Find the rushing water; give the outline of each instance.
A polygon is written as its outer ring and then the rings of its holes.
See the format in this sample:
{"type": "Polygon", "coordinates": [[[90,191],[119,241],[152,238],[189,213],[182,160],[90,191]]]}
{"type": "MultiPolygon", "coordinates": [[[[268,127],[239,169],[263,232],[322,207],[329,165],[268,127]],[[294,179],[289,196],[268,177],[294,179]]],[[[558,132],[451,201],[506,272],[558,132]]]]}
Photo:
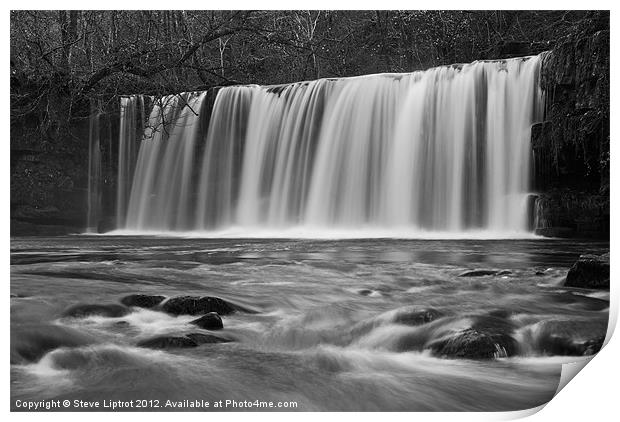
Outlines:
{"type": "Polygon", "coordinates": [[[11,401],[53,399],[110,400],[150,399],[177,400],[296,401],[298,410],[514,410],[534,407],[551,399],[558,385],[562,363],[584,358],[558,355],[567,339],[578,343],[606,333],[609,293],[560,287],[569,266],[580,253],[600,253],[608,243],[550,240],[483,241],[479,240],[337,240],[185,239],[142,237],[77,237],[13,238],[11,244],[11,401]],[[217,332],[235,341],[187,349],[153,350],[137,347],[138,341],[157,335],[203,331],[188,324],[192,317],[136,308],[124,317],[63,318],[63,310],[75,304],[112,304],[131,292],[167,295],[215,295],[252,311],[223,316],[224,330],[217,332]],[[510,322],[510,335],[519,344],[514,356],[485,360],[456,359],[432,354],[427,345],[435,339],[490,315],[510,322]],[[444,316],[417,327],[397,318],[414,310],[433,308],[444,316]],[[463,271],[475,268],[505,269],[511,273],[479,277],[458,277],[463,271]]]}
{"type": "Polygon", "coordinates": [[[356,230],[362,227],[399,233],[487,231],[502,236],[527,233],[531,229],[528,207],[530,180],[530,125],[541,118],[542,97],[538,82],[540,56],[442,67],[408,74],[384,74],[338,79],[326,79],[279,86],[238,86],[219,89],[213,104],[208,92],[185,93],[154,99],[145,132],[136,139],[136,119],[144,105],[144,96],[124,97],[121,109],[121,132],[118,228],[128,231],[219,231],[240,226],[247,234],[260,228],[280,231],[298,227],[312,231],[356,230]],[[126,145],[140,145],[137,158],[126,145]]]}

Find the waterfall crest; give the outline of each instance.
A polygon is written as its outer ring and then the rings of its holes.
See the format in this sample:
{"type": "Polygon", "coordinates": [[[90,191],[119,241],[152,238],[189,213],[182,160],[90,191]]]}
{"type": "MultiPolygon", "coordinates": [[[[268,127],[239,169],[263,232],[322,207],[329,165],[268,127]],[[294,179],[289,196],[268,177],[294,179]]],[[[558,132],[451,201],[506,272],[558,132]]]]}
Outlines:
{"type": "MultiPolygon", "coordinates": [[[[130,231],[221,231],[235,226],[248,235],[254,230],[285,230],[297,227],[328,231],[373,229],[397,232],[439,232],[458,233],[480,230],[511,233],[528,232],[528,197],[530,182],[530,125],[541,118],[543,97],[539,85],[540,56],[442,67],[406,74],[381,74],[339,79],[327,79],[276,86],[240,86],[221,88],[211,106],[206,92],[184,93],[154,100],[133,169],[129,151],[123,157],[123,176],[133,173],[131,188],[119,182],[118,227],[130,231]]],[[[127,152],[129,139],[135,132],[137,107],[144,107],[144,101],[124,99],[121,112],[121,149],[127,152]]]]}

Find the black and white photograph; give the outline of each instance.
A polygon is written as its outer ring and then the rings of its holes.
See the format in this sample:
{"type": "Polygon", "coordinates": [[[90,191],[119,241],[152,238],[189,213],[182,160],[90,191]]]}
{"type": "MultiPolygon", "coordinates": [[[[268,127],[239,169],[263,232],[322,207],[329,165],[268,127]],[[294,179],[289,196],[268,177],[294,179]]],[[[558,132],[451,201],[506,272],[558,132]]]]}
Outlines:
{"type": "Polygon", "coordinates": [[[564,365],[588,363],[606,345],[615,322],[610,319],[610,10],[73,10],[10,10],[10,165],[10,316],[10,412],[514,412],[544,407],[562,387],[564,365]]]}

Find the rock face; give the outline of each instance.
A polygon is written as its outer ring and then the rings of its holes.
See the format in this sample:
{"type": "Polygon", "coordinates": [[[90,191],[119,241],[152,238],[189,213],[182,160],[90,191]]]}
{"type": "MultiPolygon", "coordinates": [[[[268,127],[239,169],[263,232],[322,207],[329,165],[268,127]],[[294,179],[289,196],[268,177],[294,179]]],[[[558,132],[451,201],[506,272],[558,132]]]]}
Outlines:
{"type": "Polygon", "coordinates": [[[121,303],[126,306],[130,306],[144,308],[152,308],[160,304],[165,298],[164,296],[154,295],[137,294],[133,294],[125,297],[121,299],[121,303]]]}
{"type": "Polygon", "coordinates": [[[573,265],[570,269],[567,275],[566,280],[564,285],[568,287],[576,287],[598,289],[609,289],[610,277],[610,269],[609,264],[610,254],[608,253],[600,256],[594,255],[581,255],[577,261],[573,265]]]}
{"type": "Polygon", "coordinates": [[[181,296],[169,299],[169,300],[163,303],[162,308],[165,312],[175,315],[193,315],[206,314],[211,312],[215,312],[221,315],[226,315],[235,312],[236,308],[231,304],[220,298],[214,297],[181,296]]]}
{"type": "Polygon", "coordinates": [[[69,308],[63,312],[63,317],[84,318],[90,316],[101,316],[115,318],[121,317],[128,314],[132,311],[124,306],[116,304],[83,304],[79,305],[76,305],[69,308]]]}
{"type": "Polygon", "coordinates": [[[191,321],[191,324],[195,325],[201,328],[209,330],[218,330],[223,329],[223,323],[221,317],[215,312],[211,312],[195,320],[191,321]]]}
{"type": "Polygon", "coordinates": [[[570,36],[559,39],[544,59],[541,68],[541,86],[545,93],[545,120],[532,126],[532,144],[534,159],[534,189],[539,192],[541,204],[539,220],[545,220],[545,226],[535,227],[539,234],[556,237],[590,237],[607,238],[609,234],[609,165],[610,161],[609,98],[609,71],[610,63],[609,14],[605,12],[592,12],[570,36]]]}

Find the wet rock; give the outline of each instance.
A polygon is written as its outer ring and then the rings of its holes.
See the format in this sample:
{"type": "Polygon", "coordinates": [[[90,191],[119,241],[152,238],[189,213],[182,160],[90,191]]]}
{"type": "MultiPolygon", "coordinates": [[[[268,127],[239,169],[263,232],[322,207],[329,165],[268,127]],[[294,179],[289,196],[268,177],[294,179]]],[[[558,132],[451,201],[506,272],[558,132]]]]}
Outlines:
{"type": "Polygon", "coordinates": [[[197,319],[190,322],[191,324],[196,325],[201,328],[209,330],[218,330],[223,329],[223,323],[221,317],[215,312],[211,312],[197,319]]]}
{"type": "Polygon", "coordinates": [[[536,351],[541,354],[546,355],[577,356],[591,355],[597,353],[601,348],[605,339],[606,329],[606,324],[596,321],[549,320],[535,324],[537,325],[533,326],[533,344],[536,351]]]}
{"type": "Polygon", "coordinates": [[[422,310],[414,311],[399,311],[395,316],[393,322],[406,325],[415,326],[425,324],[440,318],[444,316],[444,313],[435,309],[430,308],[422,310]]]}
{"type": "Polygon", "coordinates": [[[93,343],[95,340],[85,334],[71,328],[54,325],[42,324],[28,324],[26,325],[21,325],[11,328],[11,363],[15,364],[27,362],[36,362],[47,353],[55,349],[62,347],[77,347],[93,343]]]}
{"type": "Polygon", "coordinates": [[[443,337],[430,343],[428,346],[435,355],[453,358],[478,359],[489,359],[512,356],[516,353],[518,346],[516,341],[511,334],[514,330],[514,326],[508,321],[502,318],[490,317],[478,317],[470,328],[463,329],[443,337]]]}
{"type": "Polygon", "coordinates": [[[609,265],[610,253],[602,255],[581,255],[569,270],[564,285],[568,287],[574,287],[596,289],[609,289],[610,273],[609,265]]]}
{"type": "Polygon", "coordinates": [[[459,273],[459,277],[478,277],[496,275],[498,274],[498,271],[494,270],[486,269],[475,269],[477,270],[472,270],[466,271],[460,274],[459,273]]]}
{"type": "Polygon", "coordinates": [[[220,298],[214,297],[181,296],[179,297],[172,298],[163,303],[162,308],[165,312],[175,315],[195,315],[215,312],[221,315],[226,315],[234,312],[238,309],[236,307],[220,298]]]}
{"type": "Polygon", "coordinates": [[[213,335],[204,334],[200,333],[191,333],[186,335],[186,337],[196,342],[198,345],[203,344],[226,343],[232,341],[229,339],[213,335]]]}
{"type": "Polygon", "coordinates": [[[116,304],[83,304],[79,305],[76,305],[69,308],[63,312],[63,317],[84,318],[90,316],[101,316],[115,318],[124,316],[130,313],[132,311],[124,306],[116,304]]]}
{"type": "Polygon", "coordinates": [[[160,336],[144,340],[138,343],[137,346],[140,347],[156,349],[193,348],[203,344],[212,344],[229,342],[232,340],[217,336],[198,333],[191,333],[183,336],[160,336]]]}
{"type": "Polygon", "coordinates": [[[149,309],[154,307],[160,304],[165,298],[164,296],[156,295],[134,294],[123,297],[121,300],[121,303],[126,306],[135,307],[145,308],[149,309]]]}
{"type": "Polygon", "coordinates": [[[141,347],[155,349],[186,348],[190,348],[197,347],[198,343],[194,340],[186,336],[160,336],[142,341],[137,344],[138,347],[141,347]]]}

